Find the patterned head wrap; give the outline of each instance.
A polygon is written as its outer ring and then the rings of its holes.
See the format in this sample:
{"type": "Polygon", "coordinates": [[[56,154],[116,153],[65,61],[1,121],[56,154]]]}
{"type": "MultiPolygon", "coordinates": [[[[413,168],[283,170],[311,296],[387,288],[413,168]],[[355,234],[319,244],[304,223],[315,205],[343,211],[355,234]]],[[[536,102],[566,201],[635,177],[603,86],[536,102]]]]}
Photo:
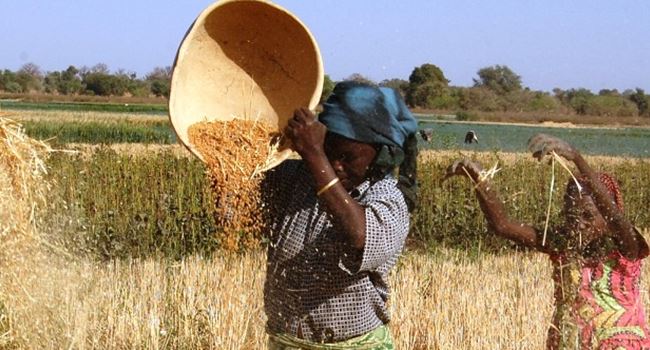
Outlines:
{"type": "MultiPolygon", "coordinates": [[[[613,176],[606,173],[598,173],[597,175],[599,180],[603,186],[607,189],[614,202],[618,208],[622,211],[624,210],[624,205],[622,196],[619,185],[617,181],[613,176]]],[[[567,191],[577,191],[577,187],[574,181],[571,179],[567,185],[567,191]]],[[[586,182],[586,177],[582,175],[577,178],[580,183],[586,182]]]]}
{"type": "Polygon", "coordinates": [[[344,81],[336,85],[331,95],[324,104],[324,108],[319,117],[319,121],[326,125],[328,131],[356,141],[382,146],[373,164],[376,169],[381,169],[384,175],[396,167],[399,167],[398,189],[403,193],[410,211],[414,209],[417,199],[416,165],[418,148],[415,134],[417,130],[417,122],[406,106],[400,94],[394,89],[383,87],[378,87],[363,83],[351,81],[344,81]]]}

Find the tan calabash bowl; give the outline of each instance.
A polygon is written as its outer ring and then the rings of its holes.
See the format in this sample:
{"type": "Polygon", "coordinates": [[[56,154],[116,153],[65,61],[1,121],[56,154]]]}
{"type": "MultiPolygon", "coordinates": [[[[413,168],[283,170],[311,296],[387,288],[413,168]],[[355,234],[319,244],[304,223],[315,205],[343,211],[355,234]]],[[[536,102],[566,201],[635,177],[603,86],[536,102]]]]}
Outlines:
{"type": "MultiPolygon", "coordinates": [[[[201,12],[186,34],[179,47],[173,68],[169,104],[169,117],[179,140],[193,153],[201,159],[201,154],[193,147],[188,137],[188,126],[202,121],[242,119],[263,120],[273,126],[277,132],[283,131],[296,108],[306,106],[314,111],[320,99],[324,77],[322,60],[317,43],[305,25],[294,15],[279,6],[265,0],[222,0],[211,5],[201,12]]],[[[271,168],[286,159],[292,152],[289,142],[283,142],[266,167],[271,168]]]]}

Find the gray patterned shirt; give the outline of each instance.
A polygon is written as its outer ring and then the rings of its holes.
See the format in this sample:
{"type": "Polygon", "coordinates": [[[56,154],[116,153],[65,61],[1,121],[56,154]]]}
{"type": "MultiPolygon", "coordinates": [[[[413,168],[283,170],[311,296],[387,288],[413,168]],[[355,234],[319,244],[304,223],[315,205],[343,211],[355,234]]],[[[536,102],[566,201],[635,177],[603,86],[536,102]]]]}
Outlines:
{"type": "Polygon", "coordinates": [[[268,173],[264,185],[271,216],[266,280],[264,288],[265,311],[268,318],[267,331],[274,334],[283,333],[316,342],[337,342],[367,333],[388,322],[390,318],[386,303],[389,295],[388,274],[401,252],[409,229],[409,214],[403,196],[396,186],[396,181],[391,175],[372,184],[367,180],[350,193],[365,208],[366,224],[366,239],[363,251],[354,248],[335,225],[316,195],[312,177],[303,161],[287,161],[268,173]]]}

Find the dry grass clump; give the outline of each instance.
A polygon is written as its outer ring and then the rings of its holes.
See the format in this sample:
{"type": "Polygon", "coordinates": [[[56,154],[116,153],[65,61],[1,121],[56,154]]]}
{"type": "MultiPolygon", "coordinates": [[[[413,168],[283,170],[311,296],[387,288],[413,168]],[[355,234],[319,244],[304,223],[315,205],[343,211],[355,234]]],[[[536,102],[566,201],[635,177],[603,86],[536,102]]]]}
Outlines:
{"type": "Polygon", "coordinates": [[[35,226],[36,221],[35,213],[39,205],[43,203],[48,186],[43,177],[47,173],[43,157],[47,155],[49,149],[46,144],[32,139],[25,135],[19,124],[10,119],[0,117],[0,270],[4,272],[11,271],[10,268],[23,263],[17,260],[31,256],[40,243],[35,226]]]}
{"type": "Polygon", "coordinates": [[[254,247],[258,244],[263,224],[259,172],[268,162],[277,144],[279,133],[272,132],[273,128],[265,122],[235,119],[230,121],[220,121],[202,122],[191,125],[188,131],[190,141],[203,157],[206,162],[216,200],[216,216],[218,224],[223,228],[222,245],[229,250],[254,247]]]}
{"type": "MultiPolygon", "coordinates": [[[[42,241],[36,229],[36,212],[44,202],[44,194],[49,188],[43,177],[47,171],[43,159],[49,151],[48,146],[25,135],[19,124],[10,119],[0,117],[0,321],[0,348],[21,342],[14,325],[28,320],[33,306],[38,303],[37,296],[28,288],[37,283],[38,276],[32,273],[43,266],[45,257],[41,248],[42,241]]],[[[32,324],[36,320],[30,320],[32,324]]]]}
{"type": "Polygon", "coordinates": [[[46,172],[45,159],[52,150],[44,143],[27,137],[19,124],[14,121],[0,117],[0,349],[24,349],[63,348],[71,334],[60,333],[64,326],[74,321],[65,317],[61,309],[73,305],[66,301],[67,296],[78,295],[88,277],[81,274],[77,264],[62,249],[39,230],[40,220],[39,214],[46,204],[46,192],[52,187],[45,179],[46,172]]]}

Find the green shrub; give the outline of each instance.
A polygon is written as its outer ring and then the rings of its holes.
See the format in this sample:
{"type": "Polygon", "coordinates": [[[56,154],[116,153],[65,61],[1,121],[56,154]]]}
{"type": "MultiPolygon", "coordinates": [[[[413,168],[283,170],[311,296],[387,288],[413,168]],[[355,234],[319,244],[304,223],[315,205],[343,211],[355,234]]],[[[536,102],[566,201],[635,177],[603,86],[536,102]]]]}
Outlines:
{"type": "Polygon", "coordinates": [[[614,117],[637,116],[638,114],[638,109],[635,103],[624,97],[608,95],[598,95],[590,98],[587,103],[585,109],[585,113],[589,115],[614,117]]]}
{"type": "Polygon", "coordinates": [[[459,111],[455,113],[456,117],[456,120],[461,121],[473,121],[478,120],[478,117],[473,113],[466,111],[459,111]]]}

